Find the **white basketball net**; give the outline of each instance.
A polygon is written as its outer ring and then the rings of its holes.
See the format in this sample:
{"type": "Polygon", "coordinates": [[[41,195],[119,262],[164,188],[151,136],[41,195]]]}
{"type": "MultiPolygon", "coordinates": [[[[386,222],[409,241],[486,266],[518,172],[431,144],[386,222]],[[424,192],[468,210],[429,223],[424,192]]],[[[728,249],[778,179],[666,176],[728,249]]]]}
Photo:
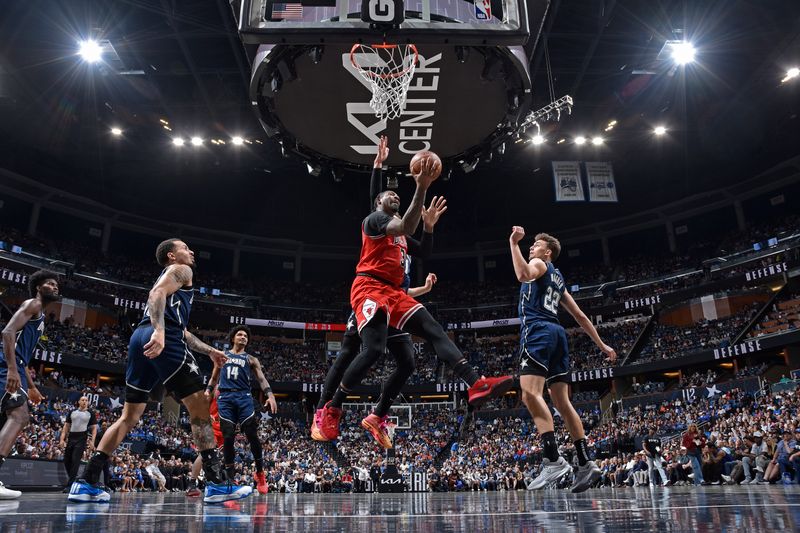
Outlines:
{"type": "Polygon", "coordinates": [[[384,120],[397,118],[401,115],[405,105],[410,82],[413,77],[418,58],[417,48],[413,44],[397,45],[376,45],[355,44],[351,50],[351,62],[356,69],[370,85],[373,95],[369,105],[375,112],[376,117],[384,120]]]}

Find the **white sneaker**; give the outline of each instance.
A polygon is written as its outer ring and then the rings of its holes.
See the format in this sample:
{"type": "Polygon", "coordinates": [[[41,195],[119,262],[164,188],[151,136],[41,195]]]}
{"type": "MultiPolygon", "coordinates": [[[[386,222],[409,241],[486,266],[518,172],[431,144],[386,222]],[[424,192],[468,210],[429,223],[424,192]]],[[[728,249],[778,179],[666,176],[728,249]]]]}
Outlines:
{"type": "Polygon", "coordinates": [[[3,483],[0,481],[0,500],[9,500],[19,498],[22,494],[20,491],[12,490],[4,487],[3,483]]]}
{"type": "Polygon", "coordinates": [[[728,483],[731,481],[731,477],[723,474],[724,475],[721,475],[722,480],[726,483],[728,483]]]}
{"type": "Polygon", "coordinates": [[[530,483],[529,490],[540,490],[557,481],[562,477],[571,472],[572,468],[563,457],[559,457],[557,461],[552,462],[546,458],[543,461],[543,466],[539,476],[530,483]]]}
{"type": "Polygon", "coordinates": [[[600,478],[602,474],[600,470],[593,461],[588,461],[583,467],[578,467],[575,473],[575,480],[570,490],[573,493],[579,493],[588,489],[600,478]]]}

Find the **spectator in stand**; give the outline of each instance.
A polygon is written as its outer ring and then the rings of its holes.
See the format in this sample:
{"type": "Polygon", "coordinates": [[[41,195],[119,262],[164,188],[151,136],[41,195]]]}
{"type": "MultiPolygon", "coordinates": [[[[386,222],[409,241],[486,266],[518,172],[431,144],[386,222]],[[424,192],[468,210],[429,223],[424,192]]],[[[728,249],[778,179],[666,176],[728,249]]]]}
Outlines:
{"type": "Polygon", "coordinates": [[[718,485],[722,484],[722,478],[723,466],[727,455],[725,451],[719,448],[715,442],[708,442],[703,449],[702,462],[702,467],[703,485],[718,485]]]}
{"type": "Polygon", "coordinates": [[[689,425],[687,432],[683,435],[682,444],[687,450],[687,454],[690,458],[692,466],[693,480],[695,485],[699,485],[704,481],[701,462],[702,458],[702,451],[706,440],[704,435],[700,433],[696,424],[693,423],[689,425]]]}
{"type": "Polygon", "coordinates": [[[753,435],[753,443],[750,452],[744,455],[742,460],[745,478],[742,484],[749,484],[753,483],[760,484],[764,484],[764,472],[769,463],[768,446],[764,439],[761,431],[756,431],[753,435]],[[756,470],[756,476],[751,475],[753,470],[756,470]]]}

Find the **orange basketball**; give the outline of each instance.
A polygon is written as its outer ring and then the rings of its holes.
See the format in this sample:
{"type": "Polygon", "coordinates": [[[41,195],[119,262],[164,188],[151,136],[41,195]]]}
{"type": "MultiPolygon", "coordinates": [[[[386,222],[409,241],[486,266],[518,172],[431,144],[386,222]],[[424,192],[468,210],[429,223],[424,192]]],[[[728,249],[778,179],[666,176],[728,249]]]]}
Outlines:
{"type": "Polygon", "coordinates": [[[431,159],[435,161],[435,172],[434,179],[438,178],[442,168],[441,160],[437,154],[430,151],[424,150],[415,154],[412,159],[409,167],[412,174],[417,175],[421,170],[423,161],[431,159]]]}

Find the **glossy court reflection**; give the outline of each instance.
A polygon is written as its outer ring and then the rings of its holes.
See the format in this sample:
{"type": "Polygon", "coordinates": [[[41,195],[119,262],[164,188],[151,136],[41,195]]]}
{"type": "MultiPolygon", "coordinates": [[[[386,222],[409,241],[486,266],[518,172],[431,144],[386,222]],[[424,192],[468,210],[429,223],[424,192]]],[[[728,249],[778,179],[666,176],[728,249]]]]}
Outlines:
{"type": "Polygon", "coordinates": [[[0,502],[0,531],[82,532],[121,531],[186,532],[217,531],[344,531],[361,532],[384,531],[553,531],[630,532],[679,531],[791,531],[800,529],[800,487],[761,486],[757,487],[717,487],[657,489],[593,490],[579,496],[560,491],[434,494],[272,494],[217,506],[206,505],[177,494],[115,494],[111,504],[68,504],[61,494],[25,494],[20,501],[0,502]]]}

